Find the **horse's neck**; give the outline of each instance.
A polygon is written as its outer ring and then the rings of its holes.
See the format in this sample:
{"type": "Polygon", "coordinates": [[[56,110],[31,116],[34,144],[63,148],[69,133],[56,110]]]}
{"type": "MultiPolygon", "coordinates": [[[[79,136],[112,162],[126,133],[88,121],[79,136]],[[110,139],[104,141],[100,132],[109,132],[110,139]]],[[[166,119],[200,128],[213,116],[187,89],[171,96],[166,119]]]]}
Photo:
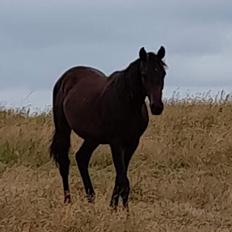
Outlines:
{"type": "Polygon", "coordinates": [[[136,104],[143,104],[145,100],[145,95],[141,79],[139,68],[139,61],[137,60],[131,64],[125,71],[125,78],[127,85],[127,90],[130,95],[131,101],[136,104]]]}
{"type": "Polygon", "coordinates": [[[120,99],[122,105],[128,105],[128,108],[140,109],[144,103],[145,99],[145,96],[141,81],[141,79],[139,71],[139,66],[138,68],[139,63],[140,62],[136,61],[131,64],[130,64],[126,70],[120,72],[116,72],[114,75],[114,84],[113,89],[114,87],[120,99]]]}

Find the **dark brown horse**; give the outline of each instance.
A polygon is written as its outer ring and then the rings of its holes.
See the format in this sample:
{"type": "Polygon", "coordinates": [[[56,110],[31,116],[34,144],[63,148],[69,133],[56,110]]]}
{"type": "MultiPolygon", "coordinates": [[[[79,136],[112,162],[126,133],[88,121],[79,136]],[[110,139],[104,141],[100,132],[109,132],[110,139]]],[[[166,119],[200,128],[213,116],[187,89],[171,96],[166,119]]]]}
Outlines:
{"type": "Polygon", "coordinates": [[[165,74],[165,64],[162,60],[165,55],[165,50],[162,46],[156,54],[151,52],[147,53],[144,48],[140,48],[139,58],[129,65],[125,70],[115,72],[108,77],[101,72],[93,68],[87,67],[74,67],[69,70],[59,79],[55,85],[53,93],[53,111],[55,130],[52,143],[50,147],[50,153],[58,164],[63,183],[64,193],[64,203],[70,202],[69,184],[68,179],[70,162],[68,157],[68,153],[70,145],[70,134],[72,129],[77,134],[85,140],[76,154],[76,160],[89,202],[94,199],[94,191],[88,171],[88,165],[92,154],[99,144],[109,144],[111,148],[113,160],[116,172],[115,186],[113,192],[110,205],[117,208],[119,197],[123,199],[123,205],[127,208],[130,188],[127,173],[130,160],[139,143],[139,139],[147,127],[149,118],[145,101],[146,95],[149,99],[151,112],[156,115],[160,115],[163,111],[162,94],[165,74]]]}

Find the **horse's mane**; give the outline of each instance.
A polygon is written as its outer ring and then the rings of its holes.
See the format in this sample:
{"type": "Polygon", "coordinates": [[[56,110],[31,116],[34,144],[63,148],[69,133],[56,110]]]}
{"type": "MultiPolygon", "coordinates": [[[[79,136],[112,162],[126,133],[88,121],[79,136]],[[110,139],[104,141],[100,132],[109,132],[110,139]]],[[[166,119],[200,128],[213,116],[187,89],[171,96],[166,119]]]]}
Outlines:
{"type": "Polygon", "coordinates": [[[137,77],[134,75],[138,75],[139,59],[136,60],[128,65],[125,69],[118,71],[113,72],[108,78],[108,82],[109,81],[111,86],[114,86],[117,92],[126,97],[128,94],[129,89],[130,91],[129,80],[129,79],[137,77]]]}

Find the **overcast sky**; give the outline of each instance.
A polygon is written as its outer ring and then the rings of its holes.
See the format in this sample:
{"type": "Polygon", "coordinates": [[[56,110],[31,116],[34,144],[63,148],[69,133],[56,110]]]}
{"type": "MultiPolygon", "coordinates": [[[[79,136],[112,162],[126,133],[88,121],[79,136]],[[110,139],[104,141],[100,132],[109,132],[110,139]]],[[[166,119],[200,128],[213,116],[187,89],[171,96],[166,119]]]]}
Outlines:
{"type": "Polygon", "coordinates": [[[82,0],[33,0],[0,0],[0,102],[16,104],[36,104],[40,106],[50,104],[51,100],[50,95],[53,84],[64,71],[73,66],[80,65],[88,65],[98,68],[107,74],[117,70],[123,69],[131,62],[137,58],[139,49],[143,46],[149,51],[157,51],[162,44],[166,49],[166,62],[168,66],[166,81],[166,90],[175,88],[214,89],[226,89],[232,92],[232,12],[232,1],[226,0],[148,0],[98,0],[92,1],[82,0]]]}

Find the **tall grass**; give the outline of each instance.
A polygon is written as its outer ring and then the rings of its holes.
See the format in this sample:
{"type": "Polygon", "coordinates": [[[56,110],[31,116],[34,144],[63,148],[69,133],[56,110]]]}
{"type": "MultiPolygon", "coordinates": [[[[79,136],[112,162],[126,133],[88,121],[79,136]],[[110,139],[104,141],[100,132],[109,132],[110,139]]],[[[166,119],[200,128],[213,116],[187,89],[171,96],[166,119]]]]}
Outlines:
{"type": "Polygon", "coordinates": [[[232,231],[232,104],[230,96],[218,96],[217,98],[205,97],[194,98],[190,96],[181,100],[174,97],[166,102],[165,109],[161,117],[151,116],[149,125],[131,162],[129,175],[132,189],[130,197],[130,215],[121,210],[112,214],[108,207],[114,180],[114,169],[112,165],[110,152],[107,146],[103,146],[97,149],[90,163],[90,171],[97,195],[95,204],[89,205],[84,197],[83,186],[74,161],[73,155],[82,140],[75,135],[72,135],[72,148],[70,152],[72,163],[70,178],[73,200],[71,205],[64,207],[62,200],[62,188],[60,176],[53,162],[49,160],[48,147],[53,129],[51,113],[32,114],[26,109],[0,109],[0,231],[161,231],[232,231]]]}

